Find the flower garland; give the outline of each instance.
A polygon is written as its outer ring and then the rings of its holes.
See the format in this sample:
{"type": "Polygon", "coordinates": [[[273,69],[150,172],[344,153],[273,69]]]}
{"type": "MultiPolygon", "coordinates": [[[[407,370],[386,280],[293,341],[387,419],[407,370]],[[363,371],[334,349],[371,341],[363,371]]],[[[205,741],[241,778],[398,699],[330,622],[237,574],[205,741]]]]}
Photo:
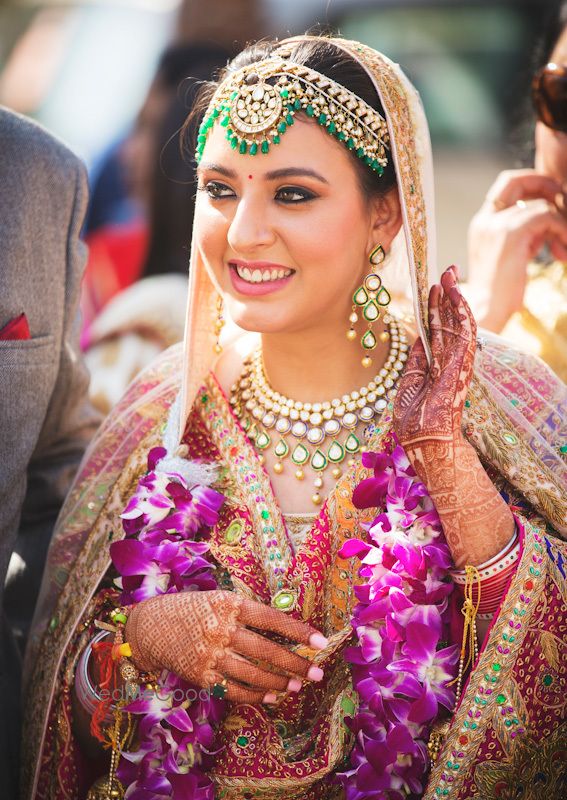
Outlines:
{"type": "MultiPolygon", "coordinates": [[[[422,793],[428,765],[427,743],[430,727],[442,706],[451,710],[456,699],[448,684],[453,681],[459,648],[441,644],[447,633],[449,610],[448,598],[454,586],[447,578],[451,557],[434,504],[393,434],[382,452],[362,454],[363,465],[375,473],[357,486],[352,497],[355,507],[384,509],[365,526],[370,542],[352,538],[343,547],[339,555],[361,560],[360,574],[367,582],[354,588],[357,600],[352,622],[359,643],[344,653],[352,668],[353,684],[361,700],[357,714],[347,721],[355,736],[350,769],[338,775],[349,800],[400,800],[422,793]]],[[[225,497],[207,486],[190,484],[180,473],[155,469],[161,460],[166,465],[166,448],[153,448],[148,455],[148,470],[121,516],[126,538],[111,545],[111,559],[120,576],[115,583],[122,589],[121,603],[130,604],[164,593],[217,588],[212,565],[204,556],[210,546],[200,538],[207,527],[214,525],[225,497]]],[[[125,711],[143,716],[138,727],[138,749],[122,753],[117,775],[127,790],[127,800],[151,800],[160,794],[175,799],[213,800],[215,787],[205,771],[213,765],[215,726],[223,716],[226,704],[209,696],[202,700],[198,689],[169,671],[161,675],[159,692],[146,693],[124,707],[125,711]]]]}
{"type": "MultiPolygon", "coordinates": [[[[115,582],[122,590],[121,603],[127,605],[161,594],[192,590],[207,590],[217,588],[212,565],[204,556],[210,546],[200,538],[216,521],[225,497],[209,487],[190,484],[181,473],[156,469],[161,460],[166,465],[167,450],[157,446],[148,453],[148,473],[139,481],[136,491],[121,516],[126,538],[110,545],[111,559],[120,576],[115,582]]],[[[214,727],[223,716],[226,704],[168,671],[163,671],[156,690],[146,690],[122,709],[142,717],[138,727],[137,750],[122,753],[116,776],[127,788],[127,800],[154,800],[159,796],[180,800],[214,800],[214,787],[205,770],[211,765],[214,743],[214,727]]]]}
{"type": "Polygon", "coordinates": [[[454,586],[447,578],[451,560],[438,515],[423,483],[419,481],[403,449],[391,434],[382,453],[365,452],[362,456],[362,465],[374,471],[374,476],[363,480],[354,490],[353,501],[356,508],[383,508],[371,523],[365,525],[370,541],[351,539],[341,548],[340,555],[345,558],[357,557],[361,563],[360,574],[367,581],[354,589],[358,601],[353,614],[353,627],[359,643],[346,651],[345,657],[352,665],[353,684],[360,700],[359,711],[347,722],[356,738],[350,758],[351,768],[339,776],[348,800],[401,800],[422,793],[429,764],[427,746],[430,728],[442,706],[452,710],[456,698],[449,685],[454,678],[458,654],[458,646],[443,646],[449,623],[449,596],[454,586]]]}

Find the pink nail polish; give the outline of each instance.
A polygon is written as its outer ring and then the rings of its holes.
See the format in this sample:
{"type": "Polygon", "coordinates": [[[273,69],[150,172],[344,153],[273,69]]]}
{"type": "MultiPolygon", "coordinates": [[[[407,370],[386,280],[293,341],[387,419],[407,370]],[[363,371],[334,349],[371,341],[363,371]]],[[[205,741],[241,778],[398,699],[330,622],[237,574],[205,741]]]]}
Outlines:
{"type": "Polygon", "coordinates": [[[296,693],[299,692],[302,686],[302,682],[296,678],[291,678],[287,685],[287,691],[296,693]]]}
{"type": "Polygon", "coordinates": [[[311,666],[308,671],[307,678],[312,681],[317,682],[321,681],[324,675],[323,670],[316,666],[311,666]]]}
{"type": "Polygon", "coordinates": [[[321,650],[325,648],[328,644],[328,640],[325,636],[320,633],[313,633],[309,639],[309,643],[311,647],[321,650]]]}
{"type": "Polygon", "coordinates": [[[271,692],[270,692],[265,695],[263,699],[263,703],[270,704],[272,704],[276,702],[277,698],[275,693],[271,692]]]}

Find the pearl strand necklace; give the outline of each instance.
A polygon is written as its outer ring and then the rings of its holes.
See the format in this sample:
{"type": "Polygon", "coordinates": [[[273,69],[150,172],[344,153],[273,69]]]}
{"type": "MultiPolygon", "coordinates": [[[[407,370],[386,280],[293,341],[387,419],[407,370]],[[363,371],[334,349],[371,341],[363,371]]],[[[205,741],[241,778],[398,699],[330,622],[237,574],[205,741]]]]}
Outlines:
{"type": "Polygon", "coordinates": [[[277,460],[273,467],[276,474],[283,473],[288,456],[296,468],[295,476],[299,481],[304,479],[307,464],[315,473],[313,502],[317,507],[322,501],[321,493],[324,473],[330,467],[333,478],[338,479],[342,473],[341,464],[347,457],[349,466],[353,463],[352,457],[363,449],[355,430],[362,422],[366,427],[380,415],[395,392],[395,386],[407,359],[409,345],[395,317],[387,315],[384,320],[388,326],[389,354],[383,367],[368,385],[328,402],[304,403],[290,399],[272,389],[265,374],[261,349],[256,350],[245,362],[242,374],[232,388],[230,402],[244,430],[264,461],[264,452],[272,447],[277,460]],[[324,447],[325,441],[330,439],[331,443],[324,447]]]}

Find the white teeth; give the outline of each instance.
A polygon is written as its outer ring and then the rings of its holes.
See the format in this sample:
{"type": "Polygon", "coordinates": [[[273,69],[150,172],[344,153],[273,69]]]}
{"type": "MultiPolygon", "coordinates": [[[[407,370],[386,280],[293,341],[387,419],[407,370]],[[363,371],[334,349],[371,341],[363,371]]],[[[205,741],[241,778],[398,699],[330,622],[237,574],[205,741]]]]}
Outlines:
{"type": "Polygon", "coordinates": [[[250,270],[249,268],[237,265],[236,270],[237,274],[244,280],[250,283],[256,283],[273,281],[287,277],[292,274],[292,270],[279,269],[259,271],[261,270],[250,270]]]}

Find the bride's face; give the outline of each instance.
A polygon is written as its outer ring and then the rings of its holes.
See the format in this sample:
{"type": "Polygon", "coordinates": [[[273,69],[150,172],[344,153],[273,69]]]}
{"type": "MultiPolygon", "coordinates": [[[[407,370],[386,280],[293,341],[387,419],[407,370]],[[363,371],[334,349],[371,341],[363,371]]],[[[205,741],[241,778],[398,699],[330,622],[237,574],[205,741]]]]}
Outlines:
{"type": "Polygon", "coordinates": [[[363,194],[352,158],[346,148],[312,122],[299,117],[268,154],[241,155],[226,141],[224,128],[216,124],[209,135],[198,170],[199,188],[196,206],[194,236],[205,265],[224,297],[230,317],[243,329],[267,333],[301,331],[327,324],[346,326],[354,291],[368,269],[367,255],[378,242],[387,251],[399,226],[399,205],[396,190],[370,202],[363,194]]]}

